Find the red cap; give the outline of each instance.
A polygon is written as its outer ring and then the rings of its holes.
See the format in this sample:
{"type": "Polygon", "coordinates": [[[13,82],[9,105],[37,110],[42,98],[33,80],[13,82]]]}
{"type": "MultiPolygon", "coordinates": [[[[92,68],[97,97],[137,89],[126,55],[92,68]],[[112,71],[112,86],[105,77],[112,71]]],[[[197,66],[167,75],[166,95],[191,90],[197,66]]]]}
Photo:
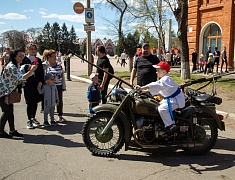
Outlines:
{"type": "Polygon", "coordinates": [[[163,61],[161,61],[161,62],[155,65],[152,66],[155,68],[160,68],[168,72],[170,71],[170,66],[167,62],[163,61]]]}

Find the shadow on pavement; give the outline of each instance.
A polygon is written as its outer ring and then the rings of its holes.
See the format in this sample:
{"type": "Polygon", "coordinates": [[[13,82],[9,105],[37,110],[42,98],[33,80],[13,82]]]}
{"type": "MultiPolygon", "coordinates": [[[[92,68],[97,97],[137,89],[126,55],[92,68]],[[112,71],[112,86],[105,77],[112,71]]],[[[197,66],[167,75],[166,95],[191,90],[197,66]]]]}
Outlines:
{"type": "Polygon", "coordinates": [[[210,152],[205,155],[198,156],[194,156],[188,155],[183,151],[175,151],[171,149],[144,149],[136,147],[130,147],[130,150],[133,151],[139,152],[143,152],[147,155],[126,154],[114,155],[113,158],[116,158],[120,160],[135,161],[151,162],[160,163],[166,166],[172,167],[183,166],[181,165],[186,165],[193,171],[198,174],[202,174],[202,172],[207,171],[219,171],[230,168],[234,166],[235,166],[235,155],[233,154],[229,154],[229,151],[230,151],[234,152],[235,150],[235,140],[233,139],[219,139],[217,142],[216,146],[212,149],[221,149],[227,151],[228,151],[226,154],[220,154],[216,152],[210,152]]]}
{"type": "Polygon", "coordinates": [[[63,113],[63,116],[74,117],[87,117],[87,114],[83,114],[73,113],[63,113]]]}
{"type": "Polygon", "coordinates": [[[68,135],[81,134],[83,123],[84,125],[84,122],[80,122],[68,121],[67,119],[67,121],[59,123],[58,124],[57,126],[44,127],[42,124],[39,128],[42,130],[49,131],[47,132],[52,131],[58,131],[58,133],[64,135],[68,135]]]}
{"type": "Polygon", "coordinates": [[[74,142],[61,136],[57,135],[36,135],[24,134],[24,143],[37,144],[52,145],[64,147],[84,147],[84,143],[74,142]]]}

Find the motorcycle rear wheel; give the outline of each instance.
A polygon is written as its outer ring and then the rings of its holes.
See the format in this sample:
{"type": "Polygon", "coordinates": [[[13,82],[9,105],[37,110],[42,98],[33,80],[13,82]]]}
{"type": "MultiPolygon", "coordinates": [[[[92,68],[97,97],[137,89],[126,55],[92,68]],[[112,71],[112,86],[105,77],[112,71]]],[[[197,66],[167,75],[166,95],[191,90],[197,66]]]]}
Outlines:
{"type": "Polygon", "coordinates": [[[101,136],[100,134],[112,116],[112,112],[99,112],[86,121],[83,126],[82,133],[84,143],[88,149],[92,152],[93,155],[98,156],[105,157],[109,157],[116,153],[123,147],[124,143],[124,126],[120,118],[115,119],[113,125],[109,128],[104,136],[101,136]]]}
{"type": "Polygon", "coordinates": [[[203,145],[204,146],[188,148],[184,148],[184,150],[187,154],[192,155],[201,155],[205,154],[211,150],[214,146],[216,143],[218,136],[218,131],[216,122],[212,120],[205,120],[205,118],[199,127],[198,125],[195,129],[195,135],[193,139],[193,142],[196,143],[202,143],[203,145]]]}

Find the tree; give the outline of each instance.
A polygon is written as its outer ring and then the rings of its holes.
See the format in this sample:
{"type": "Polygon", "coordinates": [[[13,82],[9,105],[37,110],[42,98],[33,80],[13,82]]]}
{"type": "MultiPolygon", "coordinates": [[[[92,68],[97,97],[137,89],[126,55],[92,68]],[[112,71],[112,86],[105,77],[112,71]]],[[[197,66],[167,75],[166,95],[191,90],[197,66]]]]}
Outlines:
{"type": "Polygon", "coordinates": [[[187,25],[188,13],[188,0],[165,0],[170,7],[173,13],[178,24],[178,31],[177,35],[179,39],[180,43],[181,53],[181,79],[183,80],[190,79],[190,74],[189,57],[189,53],[187,37],[187,29],[188,23],[187,25]]]}
{"type": "Polygon", "coordinates": [[[36,41],[36,37],[41,33],[42,29],[43,28],[37,27],[39,28],[31,28],[27,29],[25,33],[29,36],[32,42],[35,43],[36,41]]]}
{"type": "MultiPolygon", "coordinates": [[[[112,7],[116,9],[119,14],[119,19],[117,21],[117,25],[115,24],[113,24],[115,29],[117,30],[118,38],[119,45],[122,45],[125,50],[126,54],[128,55],[130,59],[129,66],[129,71],[131,72],[133,65],[133,57],[132,52],[128,51],[130,50],[129,46],[125,40],[126,40],[125,36],[123,32],[123,24],[124,16],[127,11],[128,5],[126,0],[106,0],[112,7]]],[[[132,48],[136,49],[137,44],[136,46],[132,47],[132,48]]]]}
{"type": "Polygon", "coordinates": [[[3,33],[3,36],[6,38],[7,46],[11,47],[13,49],[21,48],[24,52],[27,42],[26,40],[27,34],[24,34],[26,33],[22,31],[22,32],[15,30],[9,30],[11,31],[7,31],[3,33]]]}
{"type": "Polygon", "coordinates": [[[133,34],[129,33],[125,39],[126,46],[125,48],[125,52],[128,52],[128,55],[131,60],[132,58],[132,60],[129,65],[130,70],[134,69],[133,68],[133,58],[136,53],[136,50],[139,43],[140,37],[140,35],[138,31],[135,31],[133,34]]]}
{"type": "Polygon", "coordinates": [[[67,29],[67,27],[65,23],[64,22],[61,28],[61,43],[62,41],[61,46],[61,51],[63,54],[67,52],[68,51],[69,43],[70,45],[69,38],[69,33],[67,29]]]}
{"type": "Polygon", "coordinates": [[[60,51],[60,42],[61,38],[60,40],[61,35],[60,28],[59,24],[56,22],[54,23],[53,24],[50,31],[51,40],[53,45],[53,49],[58,50],[56,51],[60,51]]]}
{"type": "MultiPolygon", "coordinates": [[[[158,42],[154,42],[156,39],[157,41],[156,37],[152,36],[154,37],[153,42],[149,41],[151,47],[162,47],[165,51],[165,32],[164,30],[166,26],[166,20],[169,15],[169,10],[165,5],[162,5],[162,0],[136,0],[134,4],[130,7],[130,11],[132,15],[136,20],[138,22],[139,22],[136,27],[137,28],[143,33],[149,32],[150,29],[154,29],[154,32],[156,32],[158,38],[158,42]]],[[[159,50],[159,56],[161,55],[159,50]]]]}
{"type": "Polygon", "coordinates": [[[3,54],[4,45],[6,41],[5,42],[6,36],[5,38],[4,34],[1,34],[0,39],[1,51],[3,54]]]}
{"type": "Polygon", "coordinates": [[[75,52],[79,52],[79,45],[74,44],[76,43],[76,40],[77,38],[74,27],[72,26],[70,30],[69,37],[69,48],[75,52]]]}

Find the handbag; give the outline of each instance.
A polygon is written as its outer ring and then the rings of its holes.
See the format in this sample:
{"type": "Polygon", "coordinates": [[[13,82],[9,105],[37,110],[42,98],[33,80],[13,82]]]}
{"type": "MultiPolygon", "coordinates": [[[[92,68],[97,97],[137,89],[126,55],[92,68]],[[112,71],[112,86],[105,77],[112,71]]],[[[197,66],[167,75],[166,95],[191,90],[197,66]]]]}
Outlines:
{"type": "Polygon", "coordinates": [[[18,103],[21,101],[21,93],[20,93],[16,91],[12,91],[8,96],[8,102],[9,104],[18,103]]]}

